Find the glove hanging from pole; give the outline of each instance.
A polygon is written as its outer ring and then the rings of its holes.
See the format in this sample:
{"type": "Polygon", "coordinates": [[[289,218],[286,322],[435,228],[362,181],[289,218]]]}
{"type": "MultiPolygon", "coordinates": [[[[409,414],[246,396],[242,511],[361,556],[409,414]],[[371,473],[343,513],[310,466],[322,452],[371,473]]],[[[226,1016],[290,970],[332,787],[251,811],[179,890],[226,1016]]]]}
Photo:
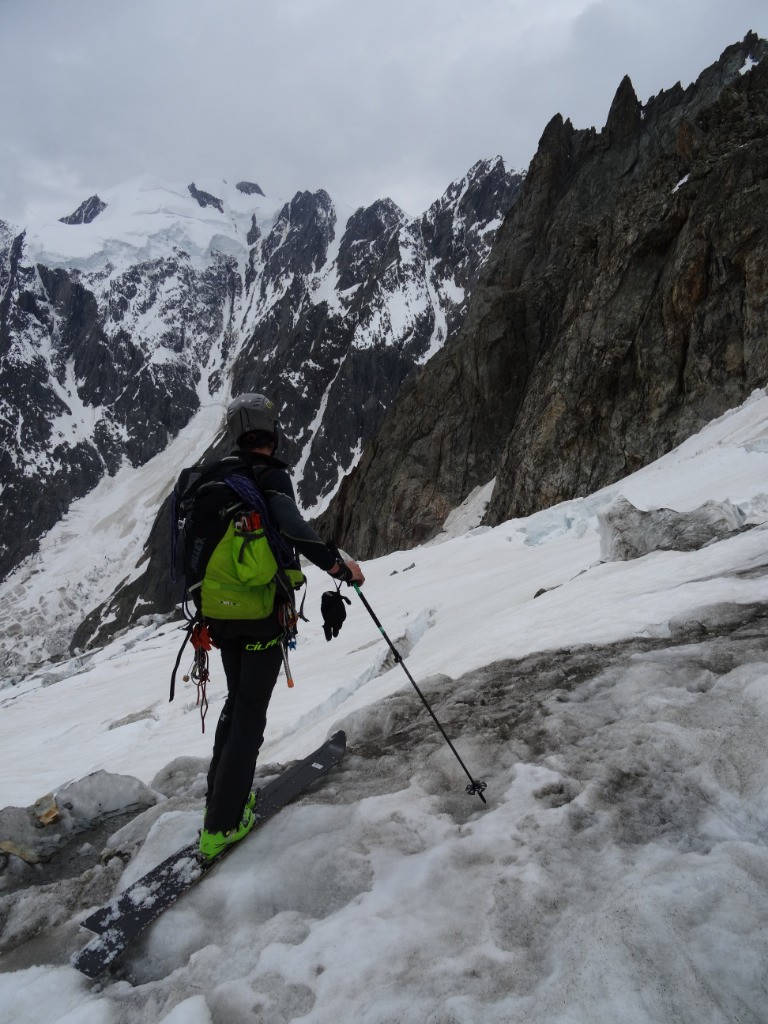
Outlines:
{"type": "Polygon", "coordinates": [[[323,592],[321,599],[321,612],[323,619],[323,628],[327,642],[338,635],[347,615],[343,603],[351,604],[350,599],[341,594],[338,590],[323,592]]]}

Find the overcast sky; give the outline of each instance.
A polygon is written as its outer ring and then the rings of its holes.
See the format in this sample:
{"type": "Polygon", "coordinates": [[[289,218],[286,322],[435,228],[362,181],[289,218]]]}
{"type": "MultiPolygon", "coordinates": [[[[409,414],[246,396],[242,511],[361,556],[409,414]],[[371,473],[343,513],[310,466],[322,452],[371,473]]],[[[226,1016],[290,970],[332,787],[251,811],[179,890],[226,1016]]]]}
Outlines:
{"type": "Polygon", "coordinates": [[[215,177],[256,180],[268,195],[289,197],[298,189],[326,188],[334,197],[356,207],[388,194],[410,214],[420,213],[479,158],[502,154],[509,166],[526,169],[545,124],[558,111],[579,127],[602,127],[620,78],[629,73],[641,101],[680,80],[685,85],[751,28],[768,37],[768,0],[0,0],[0,217],[23,225],[28,219],[68,214],[83,198],[145,172],[182,184],[215,177]]]}

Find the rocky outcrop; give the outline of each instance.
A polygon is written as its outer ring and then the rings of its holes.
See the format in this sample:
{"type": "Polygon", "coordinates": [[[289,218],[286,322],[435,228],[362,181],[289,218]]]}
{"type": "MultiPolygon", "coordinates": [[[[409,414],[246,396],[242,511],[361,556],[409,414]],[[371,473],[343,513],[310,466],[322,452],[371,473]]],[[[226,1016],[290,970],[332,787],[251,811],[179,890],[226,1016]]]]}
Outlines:
{"type": "Polygon", "coordinates": [[[124,814],[135,814],[158,803],[158,794],[137,779],[100,770],[82,779],[68,784],[55,794],[47,794],[29,808],[7,807],[0,810],[0,855],[10,853],[32,865],[49,860],[74,836],[92,829],[103,821],[124,814]]]}
{"type": "Polygon", "coordinates": [[[196,201],[201,208],[212,207],[223,213],[223,201],[212,194],[197,188],[194,182],[188,186],[189,193],[196,201]]]}
{"type": "Polygon", "coordinates": [[[257,195],[264,196],[265,194],[259,185],[253,182],[245,181],[240,181],[235,186],[238,191],[245,195],[257,195]]]}
{"type": "Polygon", "coordinates": [[[96,217],[106,209],[107,204],[100,199],[98,195],[93,195],[83,202],[72,214],[59,218],[60,222],[70,225],[83,224],[91,223],[96,217]]]}
{"type": "Polygon", "coordinates": [[[597,489],[654,460],[768,380],[765,310],[768,299],[768,45],[751,33],[685,89],[678,85],[640,105],[628,78],[621,83],[603,131],[577,130],[558,114],[545,129],[519,199],[504,222],[477,285],[461,332],[404,388],[325,517],[322,526],[362,557],[427,540],[474,486],[498,478],[486,520],[493,524],[597,489]]]}

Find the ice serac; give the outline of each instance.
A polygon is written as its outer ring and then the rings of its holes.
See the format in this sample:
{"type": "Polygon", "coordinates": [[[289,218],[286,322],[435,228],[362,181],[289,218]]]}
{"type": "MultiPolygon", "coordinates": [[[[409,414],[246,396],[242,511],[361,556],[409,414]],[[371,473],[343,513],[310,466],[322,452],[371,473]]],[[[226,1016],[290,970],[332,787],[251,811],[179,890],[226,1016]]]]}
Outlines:
{"type": "Polygon", "coordinates": [[[723,502],[710,500],[693,510],[681,513],[669,508],[642,510],[637,508],[620,494],[607,508],[597,511],[602,560],[627,560],[640,557],[655,551],[673,550],[678,551],[694,551],[744,528],[746,518],[742,510],[728,501],[723,502]]]}
{"type": "Polygon", "coordinates": [[[628,78],[620,84],[603,131],[579,130],[558,114],[547,124],[518,200],[500,230],[473,293],[463,327],[402,392],[325,517],[323,527],[362,557],[420,543],[438,531],[446,515],[475,487],[497,477],[486,520],[493,524],[589,493],[653,461],[768,381],[765,311],[768,286],[768,44],[750,32],[685,90],[679,84],[640,105],[628,78]]]}

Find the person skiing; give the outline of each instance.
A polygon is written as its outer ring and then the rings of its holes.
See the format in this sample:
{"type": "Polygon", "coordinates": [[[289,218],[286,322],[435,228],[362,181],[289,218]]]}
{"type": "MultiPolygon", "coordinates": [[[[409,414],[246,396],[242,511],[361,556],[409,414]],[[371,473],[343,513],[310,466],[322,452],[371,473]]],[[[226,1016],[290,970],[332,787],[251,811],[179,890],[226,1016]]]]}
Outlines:
{"type": "MultiPolygon", "coordinates": [[[[250,791],[257,758],[263,741],[269,703],[284,658],[283,643],[296,617],[292,599],[277,590],[272,609],[263,617],[245,618],[251,597],[256,607],[270,588],[241,584],[243,601],[231,600],[231,593],[214,582],[209,584],[207,598],[205,580],[202,586],[202,612],[212,640],[220,650],[228,693],[216,727],[212,755],[207,777],[207,804],[198,848],[203,856],[209,859],[249,833],[255,823],[254,810],[257,797],[250,791]],[[219,596],[229,594],[229,601],[219,596]]],[[[252,475],[265,502],[270,522],[292,549],[299,552],[339,582],[362,584],[365,577],[356,560],[343,560],[334,546],[325,544],[298,511],[286,463],[275,456],[280,434],[275,405],[264,395],[245,392],[230,402],[226,415],[227,432],[235,445],[234,454],[252,475]]],[[[247,576],[247,561],[240,553],[238,572],[247,576]]],[[[248,524],[239,524],[241,536],[251,537],[248,524]]],[[[234,560],[230,548],[225,555],[231,564],[234,560]]],[[[208,566],[218,557],[214,553],[208,566]]]]}

